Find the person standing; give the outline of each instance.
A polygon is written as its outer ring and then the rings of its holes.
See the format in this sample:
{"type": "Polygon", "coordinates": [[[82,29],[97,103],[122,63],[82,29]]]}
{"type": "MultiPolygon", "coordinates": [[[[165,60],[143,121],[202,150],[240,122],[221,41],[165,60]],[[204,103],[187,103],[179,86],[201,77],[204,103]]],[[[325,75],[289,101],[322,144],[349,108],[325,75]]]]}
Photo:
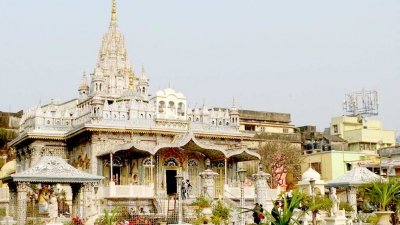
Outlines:
{"type": "Polygon", "coordinates": [[[261,220],[260,221],[259,215],[258,217],[260,211],[260,207],[259,203],[256,203],[254,208],[253,209],[253,221],[255,224],[259,224],[261,220]]]}
{"type": "Polygon", "coordinates": [[[184,181],[182,181],[181,188],[181,196],[182,200],[185,200],[186,198],[186,193],[187,189],[186,186],[186,182],[184,181]]]}
{"type": "MultiPolygon", "coordinates": [[[[271,212],[272,218],[273,216],[274,221],[278,222],[280,219],[280,213],[281,215],[280,208],[280,201],[275,201],[274,207],[272,208],[271,212]]],[[[274,224],[273,222],[272,224],[274,224]]]]}
{"type": "Polygon", "coordinates": [[[188,200],[192,189],[192,186],[188,178],[186,181],[186,197],[188,200]]]}

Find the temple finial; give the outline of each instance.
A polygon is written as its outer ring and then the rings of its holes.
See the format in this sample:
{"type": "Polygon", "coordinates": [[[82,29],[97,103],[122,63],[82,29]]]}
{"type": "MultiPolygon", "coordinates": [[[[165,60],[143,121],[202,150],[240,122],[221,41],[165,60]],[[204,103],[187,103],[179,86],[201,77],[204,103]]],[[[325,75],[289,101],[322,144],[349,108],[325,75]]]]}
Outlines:
{"type": "Polygon", "coordinates": [[[236,106],[235,101],[235,97],[233,97],[232,104],[232,108],[235,108],[236,106]]]}
{"type": "Polygon", "coordinates": [[[117,11],[116,0],[112,0],[112,11],[111,18],[111,22],[116,22],[117,20],[117,11]]]}

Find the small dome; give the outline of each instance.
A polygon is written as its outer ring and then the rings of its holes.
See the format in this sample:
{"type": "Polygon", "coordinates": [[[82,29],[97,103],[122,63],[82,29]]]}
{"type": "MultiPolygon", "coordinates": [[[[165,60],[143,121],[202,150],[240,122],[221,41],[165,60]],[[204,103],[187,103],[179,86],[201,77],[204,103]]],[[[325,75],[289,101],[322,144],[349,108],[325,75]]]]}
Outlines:
{"type": "Polygon", "coordinates": [[[167,89],[159,90],[155,93],[155,96],[160,97],[168,97],[169,95],[173,95],[177,97],[177,98],[181,98],[182,99],[186,98],[183,94],[183,93],[177,91],[171,88],[165,88],[167,89]]]}
{"type": "Polygon", "coordinates": [[[309,167],[302,175],[302,181],[308,181],[312,179],[316,180],[320,180],[321,179],[321,175],[316,171],[313,168],[309,167]]]}

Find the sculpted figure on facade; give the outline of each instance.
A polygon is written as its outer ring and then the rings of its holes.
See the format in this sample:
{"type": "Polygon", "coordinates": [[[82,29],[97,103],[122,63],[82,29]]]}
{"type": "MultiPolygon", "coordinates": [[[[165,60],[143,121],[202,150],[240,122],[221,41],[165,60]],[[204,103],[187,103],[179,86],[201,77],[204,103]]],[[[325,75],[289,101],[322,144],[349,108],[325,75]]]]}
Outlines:
{"type": "Polygon", "coordinates": [[[48,215],[50,219],[50,223],[55,223],[58,217],[58,204],[56,196],[53,192],[50,196],[48,206],[48,215]]]}
{"type": "Polygon", "coordinates": [[[40,214],[44,214],[48,212],[49,201],[50,193],[50,189],[49,191],[48,186],[44,185],[39,191],[38,198],[38,202],[39,212],[40,214]]]}

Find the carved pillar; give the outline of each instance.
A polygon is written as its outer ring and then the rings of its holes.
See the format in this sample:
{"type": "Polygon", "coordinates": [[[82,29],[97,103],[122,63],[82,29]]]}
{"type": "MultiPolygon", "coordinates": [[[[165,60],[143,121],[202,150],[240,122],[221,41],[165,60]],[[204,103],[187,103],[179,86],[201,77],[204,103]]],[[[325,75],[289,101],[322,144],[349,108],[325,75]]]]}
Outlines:
{"type": "Polygon", "coordinates": [[[92,203],[93,195],[93,186],[95,186],[91,183],[86,183],[82,185],[83,204],[82,211],[82,217],[83,219],[87,219],[87,217],[91,216],[92,212],[89,211],[91,211],[93,202],[92,203]]]}
{"type": "Polygon", "coordinates": [[[110,153],[110,183],[113,182],[114,182],[113,177],[113,155],[114,154],[110,153]]]}
{"type": "Polygon", "coordinates": [[[97,152],[98,152],[100,147],[98,143],[98,142],[92,144],[91,149],[89,152],[91,151],[90,162],[90,167],[91,174],[98,174],[98,167],[97,152]]]}
{"type": "Polygon", "coordinates": [[[24,182],[18,182],[17,185],[17,220],[19,225],[25,225],[26,223],[27,201],[27,193],[29,188],[28,185],[30,183],[24,182]]]}
{"type": "Polygon", "coordinates": [[[219,174],[215,172],[210,169],[208,169],[199,174],[202,179],[203,188],[202,192],[204,197],[211,199],[214,199],[215,197],[215,187],[214,185],[215,181],[215,177],[219,174]]]}
{"type": "Polygon", "coordinates": [[[72,194],[72,216],[80,216],[80,196],[81,184],[71,184],[72,194]]]}
{"type": "Polygon", "coordinates": [[[228,168],[227,165],[227,158],[225,158],[224,161],[224,181],[225,185],[228,185],[227,169],[228,168]]]}
{"type": "Polygon", "coordinates": [[[8,184],[9,190],[9,216],[14,217],[12,218],[16,219],[16,215],[17,215],[16,211],[17,207],[17,187],[15,183],[10,183],[8,184]]]}
{"type": "Polygon", "coordinates": [[[270,176],[271,175],[260,170],[258,173],[252,175],[255,181],[255,202],[263,205],[264,207],[264,209],[267,205],[267,197],[268,199],[267,192],[268,187],[267,182],[267,180],[270,176]]]}

